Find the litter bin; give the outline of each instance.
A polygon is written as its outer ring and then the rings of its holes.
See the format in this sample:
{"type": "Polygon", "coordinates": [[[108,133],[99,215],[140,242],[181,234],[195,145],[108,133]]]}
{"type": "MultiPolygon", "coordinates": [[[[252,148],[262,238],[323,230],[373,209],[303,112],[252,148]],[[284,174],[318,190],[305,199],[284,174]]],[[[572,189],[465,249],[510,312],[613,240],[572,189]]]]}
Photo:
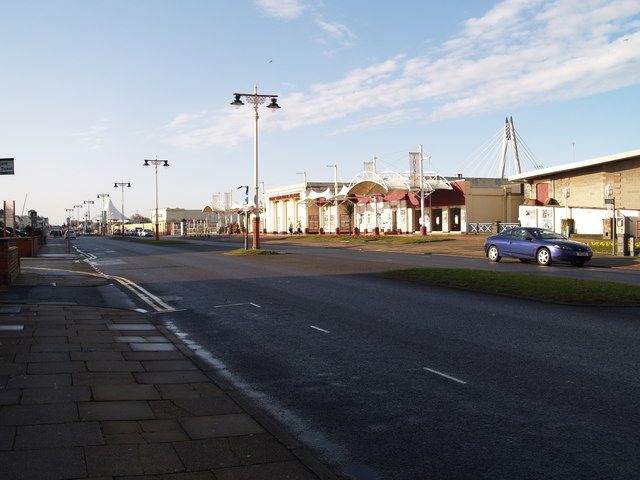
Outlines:
{"type": "Polygon", "coordinates": [[[630,234],[618,234],[617,237],[617,256],[630,256],[630,251],[629,247],[630,243],[630,234]]]}

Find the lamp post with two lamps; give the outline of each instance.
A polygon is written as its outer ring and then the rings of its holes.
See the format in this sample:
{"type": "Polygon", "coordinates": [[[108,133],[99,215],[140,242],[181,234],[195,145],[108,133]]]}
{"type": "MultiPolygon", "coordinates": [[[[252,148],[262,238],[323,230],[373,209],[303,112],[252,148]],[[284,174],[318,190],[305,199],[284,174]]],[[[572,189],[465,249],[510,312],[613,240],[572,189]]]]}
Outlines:
{"type": "Polygon", "coordinates": [[[96,198],[102,198],[102,208],[100,216],[100,232],[103,236],[105,233],[105,225],[108,225],[107,217],[107,213],[105,210],[105,198],[107,198],[111,196],[107,193],[98,193],[96,198]]]}
{"type": "Polygon", "coordinates": [[[85,225],[85,233],[89,233],[88,228],[88,224],[91,220],[90,211],[90,205],[95,203],[94,202],[93,200],[86,200],[82,202],[87,205],[87,211],[85,225]]]}
{"type": "Polygon", "coordinates": [[[168,160],[159,160],[156,155],[156,159],[145,159],[143,166],[147,167],[153,165],[155,169],[155,239],[159,241],[159,229],[158,206],[158,165],[162,165],[164,168],[169,167],[168,160]]]}
{"type": "Polygon", "coordinates": [[[247,250],[248,248],[248,214],[249,210],[248,201],[248,197],[249,185],[242,185],[236,189],[245,189],[245,194],[243,206],[244,220],[244,249],[247,250]]]}
{"type": "Polygon", "coordinates": [[[254,127],[254,206],[253,229],[253,249],[260,249],[260,232],[259,193],[258,170],[258,122],[259,116],[258,111],[258,107],[265,103],[266,99],[270,99],[270,104],[266,107],[274,111],[281,107],[277,104],[277,99],[278,95],[259,95],[257,92],[257,86],[254,85],[254,94],[240,93],[234,93],[235,100],[230,104],[236,107],[240,107],[244,105],[242,98],[254,107],[254,118],[255,122],[254,127]]]}
{"type": "Polygon", "coordinates": [[[115,182],[114,184],[114,188],[116,188],[120,187],[122,192],[122,207],[121,216],[122,220],[121,227],[121,234],[123,238],[125,236],[124,221],[125,223],[124,205],[124,188],[126,187],[130,188],[131,184],[128,182],[115,182]]]}
{"type": "Polygon", "coordinates": [[[340,233],[339,224],[339,215],[338,211],[339,207],[337,196],[338,194],[337,171],[337,164],[330,165],[325,165],[329,168],[334,168],[334,200],[335,208],[334,227],[334,231],[337,236],[340,233]]]}
{"type": "MultiPolygon", "coordinates": [[[[80,218],[79,209],[83,207],[82,203],[77,205],[74,205],[74,208],[77,209],[76,222],[76,231],[78,231],[80,226],[80,218]]],[[[78,233],[79,235],[79,232],[78,233]]]]}

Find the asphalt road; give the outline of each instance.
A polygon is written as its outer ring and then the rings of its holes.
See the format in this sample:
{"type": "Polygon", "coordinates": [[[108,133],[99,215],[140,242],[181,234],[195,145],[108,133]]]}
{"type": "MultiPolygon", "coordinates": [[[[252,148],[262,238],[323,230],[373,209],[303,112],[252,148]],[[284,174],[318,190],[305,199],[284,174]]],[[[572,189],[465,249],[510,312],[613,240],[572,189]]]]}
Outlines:
{"type": "MultiPolygon", "coordinates": [[[[248,396],[318,454],[336,473],[359,480],[396,479],[558,479],[633,479],[640,473],[640,352],[639,309],[587,308],[551,305],[439,288],[429,288],[377,278],[376,271],[424,264],[498,269],[541,270],[538,266],[476,259],[318,248],[285,247],[290,255],[232,258],[221,253],[233,247],[218,243],[183,246],[161,246],[82,237],[77,243],[82,250],[95,256],[93,263],[102,272],[129,278],[173,308],[158,313],[158,317],[248,396]]],[[[557,275],[591,275],[594,269],[551,266],[542,273],[557,275]]],[[[624,282],[639,275],[626,271],[624,282]]]]}

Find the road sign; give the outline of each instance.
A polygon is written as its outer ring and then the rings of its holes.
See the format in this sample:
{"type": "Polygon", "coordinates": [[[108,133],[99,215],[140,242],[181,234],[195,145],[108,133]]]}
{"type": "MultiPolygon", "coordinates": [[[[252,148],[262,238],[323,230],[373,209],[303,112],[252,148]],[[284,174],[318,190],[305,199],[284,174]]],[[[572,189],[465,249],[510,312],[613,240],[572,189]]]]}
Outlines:
{"type": "Polygon", "coordinates": [[[14,173],[14,159],[12,158],[0,158],[0,175],[13,175],[14,173]]]}
{"type": "Polygon", "coordinates": [[[615,204],[615,199],[611,198],[612,199],[604,199],[604,203],[607,204],[615,204]]]}

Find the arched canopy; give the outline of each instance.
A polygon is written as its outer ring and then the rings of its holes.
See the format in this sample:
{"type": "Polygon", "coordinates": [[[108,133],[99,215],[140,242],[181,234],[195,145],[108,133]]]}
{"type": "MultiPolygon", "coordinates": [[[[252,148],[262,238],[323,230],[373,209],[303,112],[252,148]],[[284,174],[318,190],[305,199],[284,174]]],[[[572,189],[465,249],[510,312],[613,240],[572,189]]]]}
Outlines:
{"type": "MultiPolygon", "coordinates": [[[[354,177],[347,190],[347,196],[372,196],[392,194],[406,194],[410,192],[417,192],[421,188],[411,188],[412,178],[409,172],[400,173],[392,171],[386,171],[378,173],[371,171],[363,171],[354,177]]],[[[423,187],[425,195],[428,195],[439,189],[451,190],[452,186],[444,177],[436,172],[431,171],[423,173],[423,187]]]]}

